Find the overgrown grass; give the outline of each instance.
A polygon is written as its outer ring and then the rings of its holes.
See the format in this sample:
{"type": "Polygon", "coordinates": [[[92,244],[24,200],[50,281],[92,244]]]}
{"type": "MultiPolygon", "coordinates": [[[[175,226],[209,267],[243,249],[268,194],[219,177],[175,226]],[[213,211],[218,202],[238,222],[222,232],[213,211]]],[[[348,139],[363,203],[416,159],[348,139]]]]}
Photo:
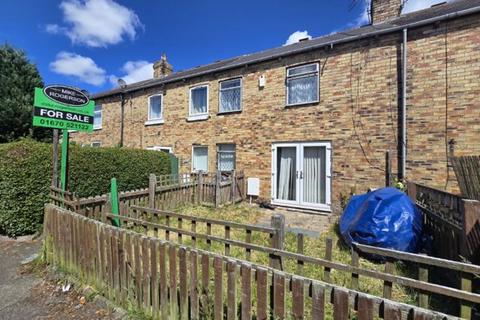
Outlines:
{"type": "MultiPolygon", "coordinates": [[[[216,208],[201,206],[183,206],[176,209],[177,212],[194,216],[220,220],[224,220],[255,225],[266,212],[261,209],[245,204],[238,204],[216,208]]],[[[304,236],[304,254],[312,257],[325,258],[326,238],[331,238],[333,242],[332,260],[344,264],[351,264],[351,252],[344,244],[337,232],[336,225],[332,226],[318,238],[304,236]]],[[[383,293],[383,281],[373,278],[359,276],[359,290],[366,293],[381,297],[383,293]]],[[[332,284],[352,288],[352,274],[336,270],[331,270],[330,278],[332,284]]],[[[415,304],[415,297],[405,288],[394,284],[393,288],[392,299],[397,301],[411,304],[415,304]]],[[[324,280],[324,268],[316,265],[305,263],[302,275],[309,278],[320,280],[324,280]]],[[[197,238],[196,243],[197,248],[209,250],[221,254],[225,254],[225,245],[221,243],[212,241],[210,246],[203,240],[197,238]]],[[[291,232],[287,232],[285,242],[285,250],[297,252],[297,235],[291,232]]],[[[385,267],[383,263],[376,263],[360,257],[359,266],[366,269],[383,271],[385,267]]],[[[264,253],[252,251],[250,261],[264,265],[269,265],[269,256],[264,253]]],[[[257,232],[252,232],[252,243],[264,246],[269,246],[269,240],[268,235],[257,232]]],[[[246,231],[239,229],[231,229],[230,234],[231,240],[246,241],[246,231]]],[[[295,274],[297,270],[297,260],[287,259],[283,263],[284,271],[295,274]]],[[[230,256],[241,259],[246,259],[246,249],[232,246],[230,250],[230,256]]],[[[225,231],[223,226],[212,226],[212,235],[225,238],[225,231]]],[[[196,232],[205,234],[207,230],[206,223],[197,223],[196,232]]],[[[192,245],[191,237],[183,236],[181,241],[186,245],[192,245]]],[[[191,226],[188,221],[182,221],[183,230],[190,230],[191,226]]],[[[178,220],[170,218],[171,227],[179,227],[178,220]]],[[[175,241],[179,240],[176,234],[170,233],[170,240],[175,241]]],[[[402,273],[402,266],[398,264],[395,273],[402,273]]],[[[165,233],[159,230],[158,237],[165,238],[165,233]]],[[[164,224],[166,220],[162,219],[158,223],[164,224]]]]}

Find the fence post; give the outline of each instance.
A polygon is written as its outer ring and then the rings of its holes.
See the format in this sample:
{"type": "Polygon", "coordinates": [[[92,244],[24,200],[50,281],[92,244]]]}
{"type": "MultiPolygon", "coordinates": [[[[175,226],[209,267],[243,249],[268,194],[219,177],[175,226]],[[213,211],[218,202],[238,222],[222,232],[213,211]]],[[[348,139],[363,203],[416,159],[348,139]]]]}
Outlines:
{"type": "Polygon", "coordinates": [[[407,184],[407,194],[414,203],[416,202],[417,195],[416,184],[413,182],[408,181],[407,184]]]}
{"type": "Polygon", "coordinates": [[[216,182],[215,191],[215,207],[218,208],[220,203],[220,181],[221,175],[219,170],[217,170],[216,173],[216,179],[215,184],[216,182]]]}
{"type": "MultiPolygon", "coordinates": [[[[359,255],[355,248],[351,248],[351,265],[354,267],[358,267],[359,265],[359,255]]],[[[352,272],[351,279],[351,283],[352,289],[357,290],[358,290],[359,286],[359,274],[352,272]]]]}
{"type": "Polygon", "coordinates": [[[236,171],[234,170],[232,170],[231,177],[231,190],[232,188],[231,194],[232,192],[231,198],[232,204],[235,204],[236,196],[236,171]]]}
{"type": "MultiPolygon", "coordinates": [[[[472,292],[472,275],[470,274],[465,273],[461,273],[460,278],[461,276],[460,283],[460,290],[468,292],[472,292]]],[[[461,318],[466,319],[471,319],[472,308],[470,303],[463,301],[461,303],[460,310],[460,314],[461,318]]]]}
{"type": "MultiPolygon", "coordinates": [[[[385,280],[384,283],[383,293],[383,297],[387,299],[391,299],[392,293],[393,283],[385,280]]],[[[385,270],[384,272],[388,274],[393,274],[394,272],[394,263],[389,259],[387,259],[385,263],[385,270]]]]}
{"type": "MultiPolygon", "coordinates": [[[[429,282],[429,278],[428,273],[429,273],[428,268],[426,265],[420,265],[418,268],[418,277],[419,281],[428,282],[429,282]]],[[[420,291],[418,295],[418,303],[419,307],[424,308],[428,308],[429,300],[429,295],[424,292],[420,291]]]]}
{"type": "Polygon", "coordinates": [[[203,201],[203,174],[201,171],[197,173],[198,192],[198,196],[197,198],[198,203],[202,203],[203,201]]]}
{"type": "MultiPolygon", "coordinates": [[[[111,196],[110,192],[107,196],[107,201],[106,201],[104,206],[103,207],[103,213],[101,212],[99,212],[101,221],[104,223],[108,222],[107,221],[106,213],[111,213],[112,209],[111,200],[111,196]]],[[[94,211],[93,214],[94,215],[95,215],[94,211]]]]}
{"type": "MultiPolygon", "coordinates": [[[[297,253],[304,255],[304,234],[302,233],[298,233],[297,236],[297,253]]],[[[302,275],[303,271],[303,267],[304,263],[303,260],[297,260],[297,273],[298,275],[302,275]]]]}
{"type": "MultiPolygon", "coordinates": [[[[327,237],[329,238],[326,238],[325,257],[324,256],[325,260],[331,261],[332,259],[332,255],[333,241],[331,237],[327,237]]],[[[329,267],[324,267],[324,275],[323,280],[326,282],[330,282],[331,280],[330,276],[331,272],[331,268],[329,267]]]]}
{"type": "Polygon", "coordinates": [[[245,175],[244,170],[241,170],[242,183],[240,185],[241,188],[240,193],[241,200],[243,200],[247,198],[246,193],[246,179],[245,175]]]}
{"type": "Polygon", "coordinates": [[[460,255],[470,261],[472,257],[471,256],[480,246],[480,240],[473,243],[469,243],[469,234],[477,228],[480,223],[480,201],[467,199],[462,199],[462,205],[460,209],[461,214],[463,219],[461,244],[460,247],[460,255]]]}
{"type": "Polygon", "coordinates": [[[157,182],[156,175],[152,173],[149,177],[149,206],[151,209],[155,209],[155,202],[156,184],[157,182]]]}
{"type": "MultiPolygon", "coordinates": [[[[480,240],[474,241],[472,236],[473,241],[469,241],[469,236],[471,232],[474,232],[480,222],[480,201],[467,199],[462,199],[460,211],[462,214],[463,220],[460,249],[460,255],[469,261],[473,259],[472,254],[476,252],[480,246],[480,240]]],[[[472,279],[471,274],[461,273],[460,286],[462,291],[472,292],[472,279]]],[[[471,304],[462,301],[461,308],[461,318],[471,319],[471,304]]],[[[478,263],[478,261],[473,261],[474,263],[478,263]]]]}
{"type": "MultiPolygon", "coordinates": [[[[271,218],[271,228],[275,229],[275,233],[272,238],[272,242],[271,245],[273,249],[284,250],[285,228],[285,219],[284,215],[280,214],[274,214],[271,218]]],[[[281,270],[283,269],[282,260],[281,256],[270,255],[270,266],[277,269],[281,270]]]]}

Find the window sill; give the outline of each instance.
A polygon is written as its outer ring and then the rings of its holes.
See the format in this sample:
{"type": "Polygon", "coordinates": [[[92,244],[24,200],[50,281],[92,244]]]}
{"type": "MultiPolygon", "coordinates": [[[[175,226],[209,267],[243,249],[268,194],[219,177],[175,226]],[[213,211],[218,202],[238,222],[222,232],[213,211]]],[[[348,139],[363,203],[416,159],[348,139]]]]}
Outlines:
{"type": "Polygon", "coordinates": [[[285,108],[291,107],[304,106],[318,104],[319,102],[319,100],[315,100],[317,101],[306,102],[293,104],[286,104],[285,108]]]}
{"type": "Polygon", "coordinates": [[[241,113],[242,111],[242,109],[238,109],[240,110],[226,111],[222,111],[217,113],[217,115],[225,115],[234,114],[241,113]]]}
{"type": "Polygon", "coordinates": [[[152,120],[148,120],[145,122],[145,126],[153,125],[164,124],[164,120],[162,119],[150,119],[152,120]]]}
{"type": "Polygon", "coordinates": [[[93,130],[96,131],[100,130],[103,128],[101,127],[94,127],[93,130]]]}
{"type": "Polygon", "coordinates": [[[191,121],[197,121],[206,120],[210,117],[209,116],[208,114],[203,114],[199,115],[191,115],[187,117],[189,118],[185,119],[190,122],[191,121]]]}

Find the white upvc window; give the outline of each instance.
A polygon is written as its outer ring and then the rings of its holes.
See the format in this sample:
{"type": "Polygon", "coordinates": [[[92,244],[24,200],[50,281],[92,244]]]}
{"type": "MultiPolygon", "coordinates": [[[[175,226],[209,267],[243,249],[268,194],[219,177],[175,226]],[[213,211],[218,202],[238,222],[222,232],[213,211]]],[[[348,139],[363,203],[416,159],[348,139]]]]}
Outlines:
{"type": "Polygon", "coordinates": [[[154,94],[156,95],[149,96],[148,99],[148,119],[145,124],[147,125],[154,124],[159,124],[164,123],[163,118],[163,95],[161,94],[154,94]]]}
{"type": "Polygon", "coordinates": [[[204,120],[208,118],[208,85],[202,85],[191,88],[190,87],[189,104],[189,115],[188,120],[192,121],[197,120],[204,120]]]}
{"type": "Polygon", "coordinates": [[[168,153],[173,153],[173,151],[172,147],[156,146],[152,146],[145,148],[148,150],[160,151],[168,153]]]}
{"type": "Polygon", "coordinates": [[[218,144],[217,147],[217,170],[222,171],[231,171],[235,170],[236,154],[236,148],[235,144],[218,144]]]}
{"type": "Polygon", "coordinates": [[[219,113],[225,113],[239,111],[241,110],[242,97],[242,81],[241,77],[236,79],[226,80],[219,83],[220,88],[219,89],[219,113]]]}
{"type": "Polygon", "coordinates": [[[94,130],[101,129],[102,127],[102,106],[100,105],[96,105],[94,109],[94,117],[93,128],[94,130]]]}
{"type": "Polygon", "coordinates": [[[286,88],[287,93],[286,96],[286,102],[287,106],[319,102],[319,64],[317,63],[310,64],[293,67],[287,69],[286,88]]]}
{"type": "Polygon", "coordinates": [[[192,149],[192,171],[195,172],[201,171],[206,172],[208,171],[208,147],[206,146],[193,146],[192,149]]]}

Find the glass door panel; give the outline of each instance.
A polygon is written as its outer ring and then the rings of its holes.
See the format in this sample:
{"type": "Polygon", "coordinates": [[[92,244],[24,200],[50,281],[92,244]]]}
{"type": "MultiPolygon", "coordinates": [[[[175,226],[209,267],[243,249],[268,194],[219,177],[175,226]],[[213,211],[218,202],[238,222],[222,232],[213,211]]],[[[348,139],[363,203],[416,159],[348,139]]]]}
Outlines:
{"type": "Polygon", "coordinates": [[[277,147],[276,158],[276,199],[280,200],[293,201],[297,200],[297,147],[277,147]]]}
{"type": "Polygon", "coordinates": [[[303,146],[303,167],[300,174],[300,178],[302,186],[302,202],[306,204],[326,204],[326,148],[323,146],[303,146]]]}

